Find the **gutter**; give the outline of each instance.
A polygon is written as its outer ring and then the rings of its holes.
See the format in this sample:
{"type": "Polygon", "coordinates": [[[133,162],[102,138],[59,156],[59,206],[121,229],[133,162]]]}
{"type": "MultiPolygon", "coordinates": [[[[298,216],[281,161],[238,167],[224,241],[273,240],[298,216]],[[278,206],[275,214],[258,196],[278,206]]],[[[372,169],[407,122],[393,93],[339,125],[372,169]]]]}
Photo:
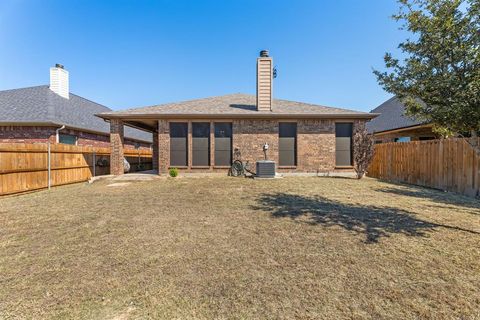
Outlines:
{"type": "Polygon", "coordinates": [[[59,143],[59,131],[63,130],[64,128],[65,130],[65,125],[63,125],[59,128],[58,128],[55,130],[56,134],[56,143],[59,143]]]}
{"type": "Polygon", "coordinates": [[[188,119],[260,119],[373,119],[381,114],[375,113],[360,113],[324,114],[314,114],[284,113],[233,114],[218,113],[210,114],[200,114],[196,113],[192,114],[165,113],[157,114],[139,114],[117,113],[112,114],[103,113],[94,115],[106,120],[111,119],[137,120],[148,119],[188,119]]]}

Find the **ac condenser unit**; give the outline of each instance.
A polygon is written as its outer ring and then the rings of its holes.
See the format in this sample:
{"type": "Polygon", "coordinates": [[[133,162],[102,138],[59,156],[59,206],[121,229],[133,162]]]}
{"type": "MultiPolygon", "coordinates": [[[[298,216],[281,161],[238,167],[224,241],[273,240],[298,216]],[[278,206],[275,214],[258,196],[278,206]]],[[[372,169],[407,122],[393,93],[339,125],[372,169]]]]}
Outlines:
{"type": "Polygon", "coordinates": [[[275,178],[275,171],[276,173],[275,166],[275,162],[273,161],[267,160],[263,160],[261,161],[257,161],[256,164],[256,178],[275,178]]]}

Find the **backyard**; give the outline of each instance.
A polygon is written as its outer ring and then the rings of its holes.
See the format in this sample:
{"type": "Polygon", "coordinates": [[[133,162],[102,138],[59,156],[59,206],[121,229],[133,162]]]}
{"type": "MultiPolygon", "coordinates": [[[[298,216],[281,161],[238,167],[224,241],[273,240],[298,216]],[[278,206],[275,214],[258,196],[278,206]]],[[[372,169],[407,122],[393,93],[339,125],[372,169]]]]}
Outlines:
{"type": "Polygon", "coordinates": [[[0,318],[43,318],[130,319],[157,318],[197,319],[296,318],[379,318],[388,319],[411,318],[480,318],[480,201],[476,199],[419,187],[390,184],[367,178],[360,181],[342,178],[295,177],[264,181],[219,177],[202,178],[164,178],[112,187],[110,181],[76,184],[28,194],[0,198],[0,318]]]}

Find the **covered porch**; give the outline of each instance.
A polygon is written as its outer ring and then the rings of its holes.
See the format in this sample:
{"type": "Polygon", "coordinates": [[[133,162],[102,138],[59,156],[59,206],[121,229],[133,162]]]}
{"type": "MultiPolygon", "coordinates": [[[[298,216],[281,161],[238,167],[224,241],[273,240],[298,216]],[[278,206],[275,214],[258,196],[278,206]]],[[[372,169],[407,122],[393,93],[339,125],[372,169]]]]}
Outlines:
{"type": "Polygon", "coordinates": [[[124,132],[125,126],[128,126],[148,132],[152,133],[152,169],[154,172],[158,172],[158,150],[159,152],[158,143],[158,122],[155,120],[140,120],[132,119],[113,118],[109,120],[110,124],[110,143],[111,147],[110,168],[110,174],[115,175],[124,175],[124,165],[123,161],[124,157],[124,132]]]}

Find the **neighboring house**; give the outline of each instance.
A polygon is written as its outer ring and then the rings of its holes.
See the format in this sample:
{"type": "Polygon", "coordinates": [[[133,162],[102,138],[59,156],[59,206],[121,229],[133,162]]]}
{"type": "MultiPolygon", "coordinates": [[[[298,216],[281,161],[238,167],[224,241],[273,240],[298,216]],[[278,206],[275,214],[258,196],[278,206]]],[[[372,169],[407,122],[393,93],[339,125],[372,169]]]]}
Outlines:
{"type": "Polygon", "coordinates": [[[267,51],[262,51],[257,61],[257,95],[235,94],[120,111],[102,113],[97,116],[110,121],[112,139],[111,174],[123,174],[122,158],[124,144],[123,133],[124,125],[146,129],[154,133],[153,152],[154,168],[159,170],[159,174],[164,174],[172,167],[191,172],[207,172],[218,171],[227,172],[233,160],[240,152],[242,161],[249,161],[254,170],[255,161],[265,159],[262,147],[267,142],[269,146],[268,158],[275,161],[279,172],[328,172],[341,169],[352,170],[352,135],[359,128],[364,127],[365,122],[375,117],[375,114],[276,99],[272,99],[273,69],[273,62],[267,51]]]}
{"type": "MultiPolygon", "coordinates": [[[[111,112],[109,108],[76,95],[69,92],[69,73],[60,65],[50,68],[50,86],[47,85],[0,91],[0,142],[7,143],[32,143],[45,142],[106,147],[110,147],[109,124],[95,116],[96,113],[111,112]],[[61,131],[56,131],[63,126],[66,126],[61,131]]],[[[125,133],[125,148],[151,148],[152,134],[136,129],[128,128],[125,133]]]]}
{"type": "Polygon", "coordinates": [[[379,106],[371,111],[371,113],[381,114],[380,115],[368,123],[367,126],[368,131],[374,135],[376,143],[395,142],[403,142],[423,140],[431,140],[439,137],[436,134],[432,132],[432,125],[415,119],[406,115],[405,114],[405,105],[396,97],[391,98],[379,106]]]}

